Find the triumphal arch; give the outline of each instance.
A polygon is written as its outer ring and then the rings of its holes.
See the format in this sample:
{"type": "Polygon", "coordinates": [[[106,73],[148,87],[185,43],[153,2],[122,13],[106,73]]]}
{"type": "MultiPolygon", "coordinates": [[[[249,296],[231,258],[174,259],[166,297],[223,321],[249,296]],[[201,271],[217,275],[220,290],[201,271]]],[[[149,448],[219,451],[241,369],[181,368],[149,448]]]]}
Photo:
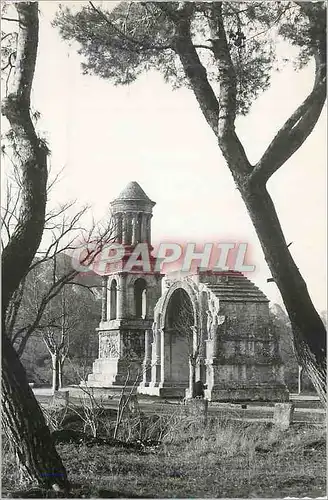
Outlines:
{"type": "MultiPolygon", "coordinates": [[[[253,283],[240,272],[233,271],[215,272],[207,270],[184,274],[177,272],[165,277],[156,269],[138,273],[128,271],[122,266],[103,278],[102,318],[98,329],[99,337],[99,354],[88,380],[88,385],[95,387],[107,387],[117,390],[125,383],[129,372],[131,382],[139,374],[138,393],[164,397],[183,397],[191,394],[191,381],[201,382],[205,389],[205,397],[210,400],[225,401],[265,400],[277,401],[288,399],[278,341],[270,316],[268,299],[253,283]]],[[[131,182],[112,204],[113,216],[118,228],[117,240],[127,247],[126,259],[138,243],[145,242],[151,247],[151,236],[150,223],[154,204],[136,182],[131,182]]]]}

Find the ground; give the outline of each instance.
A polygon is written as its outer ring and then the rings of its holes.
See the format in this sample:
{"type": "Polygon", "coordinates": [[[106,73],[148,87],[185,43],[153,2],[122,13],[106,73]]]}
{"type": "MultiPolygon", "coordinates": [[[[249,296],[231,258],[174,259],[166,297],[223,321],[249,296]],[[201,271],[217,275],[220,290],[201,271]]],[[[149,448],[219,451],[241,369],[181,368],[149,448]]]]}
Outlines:
{"type": "MultiPolygon", "coordinates": [[[[65,443],[57,445],[72,484],[72,496],[81,498],[140,497],[146,498],[237,497],[323,497],[326,492],[326,443],[324,427],[298,423],[293,424],[287,431],[277,431],[270,422],[235,422],[211,417],[205,429],[201,422],[182,417],[171,419],[169,425],[162,427],[160,444],[129,450],[106,445],[93,445],[65,443]]],[[[8,496],[7,492],[17,489],[18,474],[13,472],[14,458],[8,449],[3,455],[3,497],[8,496]]]]}

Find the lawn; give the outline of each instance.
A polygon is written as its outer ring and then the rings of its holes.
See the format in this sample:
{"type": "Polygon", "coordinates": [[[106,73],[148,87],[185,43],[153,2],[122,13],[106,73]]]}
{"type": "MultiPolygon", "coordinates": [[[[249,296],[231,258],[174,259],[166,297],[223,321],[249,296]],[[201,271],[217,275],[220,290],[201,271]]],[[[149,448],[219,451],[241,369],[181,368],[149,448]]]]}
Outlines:
{"type": "MultiPolygon", "coordinates": [[[[323,497],[326,493],[326,432],[324,428],[303,424],[294,424],[286,431],[278,431],[269,423],[251,423],[214,419],[209,420],[206,426],[182,416],[172,419],[162,436],[160,444],[131,450],[105,445],[93,445],[66,443],[56,445],[65,465],[72,485],[72,496],[78,498],[141,497],[145,498],[238,497],[323,497]]],[[[15,462],[11,451],[7,450],[3,455],[3,480],[4,496],[18,487],[18,472],[14,472],[15,462]]]]}

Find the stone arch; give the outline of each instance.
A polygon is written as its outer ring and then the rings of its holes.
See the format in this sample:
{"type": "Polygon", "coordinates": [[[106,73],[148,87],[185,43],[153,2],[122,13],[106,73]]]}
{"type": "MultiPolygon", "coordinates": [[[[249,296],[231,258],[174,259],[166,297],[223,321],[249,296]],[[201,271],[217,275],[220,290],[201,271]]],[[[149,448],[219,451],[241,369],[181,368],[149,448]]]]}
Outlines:
{"type": "Polygon", "coordinates": [[[190,299],[192,305],[194,322],[193,326],[195,326],[198,330],[200,323],[200,311],[197,293],[194,286],[193,286],[186,280],[179,280],[171,285],[170,287],[164,294],[161,301],[160,307],[155,311],[156,315],[155,319],[160,329],[165,329],[166,317],[170,301],[174,293],[179,289],[184,290],[190,299]]]}
{"type": "Polygon", "coordinates": [[[197,285],[191,283],[187,280],[179,280],[171,285],[169,289],[164,293],[160,306],[156,311],[155,318],[157,334],[161,341],[161,379],[162,383],[178,387],[184,392],[188,387],[190,379],[190,357],[194,352],[195,341],[200,340],[200,309],[197,292],[197,285]],[[180,314],[181,309],[187,310],[186,314],[180,314]]]}
{"type": "Polygon", "coordinates": [[[171,295],[166,311],[165,318],[165,328],[168,329],[177,328],[184,329],[188,329],[195,326],[194,323],[194,311],[192,303],[188,294],[183,288],[177,288],[171,295]]]}

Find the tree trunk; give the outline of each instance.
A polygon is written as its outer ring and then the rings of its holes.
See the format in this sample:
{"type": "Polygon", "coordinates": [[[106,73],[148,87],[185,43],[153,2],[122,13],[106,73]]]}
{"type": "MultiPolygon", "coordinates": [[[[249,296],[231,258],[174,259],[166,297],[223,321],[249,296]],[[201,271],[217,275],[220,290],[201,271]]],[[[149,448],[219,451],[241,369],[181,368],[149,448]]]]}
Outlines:
{"type": "Polygon", "coordinates": [[[68,491],[68,482],[66,473],[53,442],[42,412],[27,381],[24,369],[9,339],[4,335],[2,339],[2,417],[3,427],[9,440],[13,445],[23,471],[31,481],[36,480],[41,486],[58,490],[68,491]]]}
{"type": "Polygon", "coordinates": [[[303,367],[302,365],[298,365],[298,394],[301,394],[302,390],[302,385],[303,371],[303,367]]]}
{"type": "Polygon", "coordinates": [[[55,352],[51,354],[52,362],[52,390],[54,394],[59,388],[59,355],[57,351],[55,351],[55,352]]]}
{"type": "Polygon", "coordinates": [[[14,136],[13,148],[19,163],[19,170],[21,174],[22,190],[21,195],[22,201],[17,225],[2,255],[2,273],[3,285],[2,294],[3,306],[6,311],[13,296],[26,274],[38,248],[42,237],[44,225],[46,201],[47,169],[47,159],[48,149],[37,136],[30,115],[30,91],[33,79],[38,38],[38,26],[37,3],[21,2],[16,5],[19,14],[20,24],[17,47],[17,54],[15,66],[14,81],[11,91],[3,103],[2,112],[8,119],[14,136]]]}
{"type": "Polygon", "coordinates": [[[21,197],[21,206],[15,230],[2,254],[2,403],[3,407],[2,416],[4,430],[14,448],[23,470],[31,480],[35,480],[43,486],[69,490],[66,472],[52,440],[42,412],[28,384],[25,371],[7,335],[5,321],[6,316],[11,299],[26,275],[41,241],[44,227],[47,190],[47,159],[48,149],[37,136],[30,115],[30,98],[37,55],[38,39],[38,4],[34,2],[19,2],[15,4],[19,19],[19,28],[13,81],[10,91],[2,106],[2,114],[6,116],[10,124],[13,137],[13,148],[22,186],[21,197]]]}
{"type": "Polygon", "coordinates": [[[60,356],[59,355],[58,368],[58,381],[59,389],[62,389],[63,387],[63,368],[65,360],[65,358],[60,356]]]}
{"type": "Polygon", "coordinates": [[[308,292],[306,284],[299,271],[288,249],[271,197],[264,186],[257,187],[239,184],[239,188],[258,236],[267,262],[275,282],[279,289],[290,319],[294,338],[295,351],[300,363],[305,369],[318,393],[324,406],[327,402],[326,389],[326,331],[323,323],[312,302],[308,292]]]}

